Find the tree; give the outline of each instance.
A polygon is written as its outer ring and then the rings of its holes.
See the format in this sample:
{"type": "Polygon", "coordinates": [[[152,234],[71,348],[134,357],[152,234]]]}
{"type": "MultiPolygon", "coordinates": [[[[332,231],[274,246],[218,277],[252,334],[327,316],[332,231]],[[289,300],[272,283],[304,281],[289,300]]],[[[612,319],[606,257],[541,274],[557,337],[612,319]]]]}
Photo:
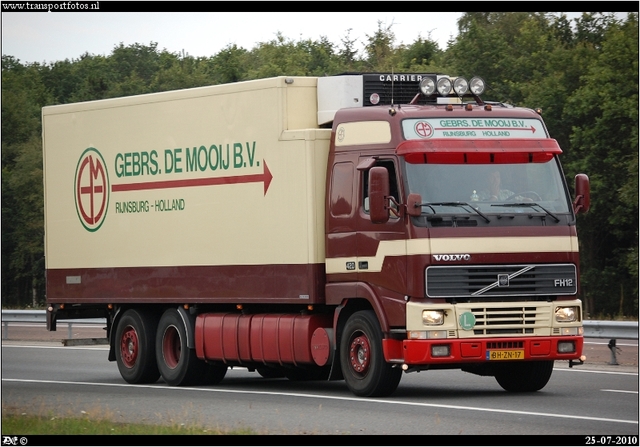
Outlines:
{"type": "Polygon", "coordinates": [[[209,67],[209,71],[212,73],[213,83],[218,84],[236,82],[247,79],[247,68],[248,63],[247,58],[247,50],[240,48],[234,44],[228,46],[212,57],[207,62],[209,67]]]}
{"type": "MultiPolygon", "coordinates": [[[[637,312],[638,274],[638,117],[638,27],[637,14],[630,14],[625,24],[609,22],[602,36],[581,31],[586,40],[580,44],[598,50],[598,55],[581,80],[582,85],[567,102],[564,115],[573,125],[571,140],[573,155],[567,164],[568,173],[585,172],[590,175],[592,196],[592,210],[585,216],[579,229],[582,237],[581,253],[585,263],[584,287],[586,296],[598,301],[603,313],[610,314],[637,312]]],[[[597,24],[602,22],[588,21],[597,24]]]]}
{"type": "Polygon", "coordinates": [[[31,303],[34,284],[40,301],[44,297],[43,280],[41,110],[43,106],[284,75],[318,76],[367,71],[430,72],[483,77],[489,86],[486,98],[542,110],[550,134],[561,144],[564,169],[571,187],[576,172],[588,173],[592,187],[592,210],[578,218],[581,249],[582,296],[593,314],[638,314],[638,13],[630,13],[623,23],[610,13],[586,13],[571,22],[562,14],[521,12],[473,12],[463,14],[458,23],[459,35],[442,51],[432,39],[419,36],[412,42],[396,46],[393,24],[377,23],[377,29],[365,38],[365,51],[360,54],[348,29],[338,48],[325,37],[294,41],[278,33],[275,38],[248,50],[232,44],[208,58],[199,58],[158,49],[157,44],[117,45],[108,56],[84,54],[77,59],[47,64],[24,64],[9,55],[2,55],[2,294],[4,303],[31,303]]]}
{"type": "Polygon", "coordinates": [[[357,39],[352,39],[350,35],[352,28],[346,30],[346,35],[341,39],[342,47],[338,53],[339,59],[343,67],[345,67],[346,71],[355,71],[357,51],[355,48],[355,44],[357,43],[357,39]]]}
{"type": "Polygon", "coordinates": [[[195,58],[186,54],[178,55],[163,51],[160,55],[160,64],[162,68],[155,73],[149,85],[150,92],[157,92],[189,88],[198,87],[213,84],[213,75],[210,71],[207,58],[195,58]]]}
{"type": "Polygon", "coordinates": [[[21,144],[18,150],[19,155],[16,160],[14,170],[4,169],[2,175],[3,199],[3,274],[9,272],[14,282],[13,286],[8,291],[8,296],[3,294],[3,298],[20,303],[29,303],[35,306],[44,293],[44,228],[42,156],[42,145],[40,137],[36,136],[21,144]],[[11,210],[5,210],[5,188],[14,198],[19,196],[19,200],[10,200],[11,210]],[[9,241],[13,249],[10,257],[5,258],[4,244],[9,241]],[[11,223],[8,229],[4,227],[5,211],[11,212],[11,223]],[[8,261],[8,270],[5,269],[4,261],[8,261]]]}
{"type": "Polygon", "coordinates": [[[44,272],[43,258],[42,165],[42,153],[40,143],[41,133],[40,114],[41,106],[51,100],[40,74],[42,68],[39,64],[23,65],[15,58],[2,56],[2,278],[2,294],[4,302],[18,303],[22,300],[32,303],[34,288],[39,289],[42,297],[44,272]]]}
{"type": "Polygon", "coordinates": [[[268,42],[257,44],[259,45],[250,52],[249,62],[250,66],[248,73],[249,79],[257,79],[276,76],[290,75],[291,76],[303,76],[307,74],[307,69],[310,59],[310,55],[297,45],[291,39],[285,38],[279,31],[275,39],[268,42]]]}
{"type": "Polygon", "coordinates": [[[395,52],[394,44],[395,40],[395,35],[392,30],[393,22],[387,26],[383,27],[382,21],[378,21],[378,27],[375,33],[371,35],[366,35],[367,41],[365,48],[366,58],[368,69],[372,71],[387,72],[397,71],[399,65],[397,56],[395,52]]]}
{"type": "Polygon", "coordinates": [[[397,50],[400,61],[400,65],[398,68],[406,69],[409,72],[437,72],[437,69],[430,69],[434,64],[438,56],[442,53],[439,48],[437,43],[430,39],[424,39],[420,36],[411,44],[402,46],[397,50]]]}

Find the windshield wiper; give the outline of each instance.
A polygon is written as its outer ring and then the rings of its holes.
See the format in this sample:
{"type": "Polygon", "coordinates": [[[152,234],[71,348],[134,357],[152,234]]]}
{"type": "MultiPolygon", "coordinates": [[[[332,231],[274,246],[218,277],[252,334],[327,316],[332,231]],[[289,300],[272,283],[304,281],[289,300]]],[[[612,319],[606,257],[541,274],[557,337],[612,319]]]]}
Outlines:
{"type": "Polygon", "coordinates": [[[556,222],[556,223],[560,222],[560,219],[554,214],[549,211],[539,204],[534,202],[527,202],[523,203],[511,203],[497,204],[493,204],[490,206],[511,207],[537,207],[541,209],[547,214],[553,218],[556,222]]]}
{"type": "Polygon", "coordinates": [[[456,202],[427,202],[414,205],[417,207],[427,206],[430,207],[432,211],[436,214],[435,209],[434,211],[433,206],[446,206],[463,207],[467,207],[474,211],[477,214],[483,218],[487,223],[491,221],[487,216],[466,202],[454,201],[456,202]]]}

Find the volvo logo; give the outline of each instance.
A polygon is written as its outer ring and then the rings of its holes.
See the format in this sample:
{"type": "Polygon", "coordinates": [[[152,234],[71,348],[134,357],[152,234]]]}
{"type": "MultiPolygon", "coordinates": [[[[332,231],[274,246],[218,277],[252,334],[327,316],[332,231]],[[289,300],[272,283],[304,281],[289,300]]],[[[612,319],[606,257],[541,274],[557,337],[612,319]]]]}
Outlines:
{"type": "Polygon", "coordinates": [[[469,261],[471,258],[470,254],[445,254],[443,255],[432,255],[436,262],[437,261],[469,261]]]}
{"type": "Polygon", "coordinates": [[[509,275],[507,274],[498,274],[497,278],[498,286],[499,287],[508,287],[509,285],[509,275]]]}

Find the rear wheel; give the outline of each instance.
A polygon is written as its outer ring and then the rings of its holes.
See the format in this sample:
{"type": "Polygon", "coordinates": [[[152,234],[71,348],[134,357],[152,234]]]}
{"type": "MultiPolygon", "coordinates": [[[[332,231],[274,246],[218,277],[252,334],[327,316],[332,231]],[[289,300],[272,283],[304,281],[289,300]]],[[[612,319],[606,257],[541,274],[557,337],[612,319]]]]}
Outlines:
{"type": "Polygon", "coordinates": [[[126,382],[136,384],[156,382],[160,376],[156,361],[155,344],[155,336],[157,324],[156,317],[130,308],[123,315],[119,321],[117,327],[115,340],[117,344],[115,348],[116,360],[120,374],[126,382]]]}
{"type": "Polygon", "coordinates": [[[213,385],[218,384],[226,375],[228,368],[226,365],[214,364],[207,364],[207,368],[201,384],[213,385]]]}
{"type": "Polygon", "coordinates": [[[374,312],[369,310],[354,313],[347,321],[340,342],[340,358],[343,375],[348,387],[355,395],[371,397],[376,396],[388,396],[396,390],[401,378],[402,370],[393,366],[385,361],[382,346],[382,332],[374,312]]]}
{"type": "Polygon", "coordinates": [[[509,392],[534,392],[544,388],[550,379],[553,369],[554,361],[526,361],[528,362],[506,363],[502,365],[497,365],[498,369],[495,374],[495,378],[499,385],[505,390],[509,392]]]}
{"type": "Polygon", "coordinates": [[[161,375],[167,384],[171,385],[182,386],[206,383],[212,384],[220,382],[226,373],[226,366],[210,365],[197,357],[195,350],[188,348],[186,330],[183,320],[176,309],[168,309],[162,316],[158,325],[156,340],[156,351],[157,365],[161,375]]]}

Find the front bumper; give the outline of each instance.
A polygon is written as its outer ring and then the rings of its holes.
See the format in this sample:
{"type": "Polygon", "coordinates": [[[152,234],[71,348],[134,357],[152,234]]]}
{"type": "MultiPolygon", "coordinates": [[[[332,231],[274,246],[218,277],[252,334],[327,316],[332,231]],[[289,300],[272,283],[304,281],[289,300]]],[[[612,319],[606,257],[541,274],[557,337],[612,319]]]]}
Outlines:
{"type": "Polygon", "coordinates": [[[561,337],[535,337],[463,339],[405,340],[384,339],[383,348],[386,361],[392,363],[401,363],[409,365],[452,364],[491,362],[509,360],[577,360],[582,356],[583,344],[583,336],[565,336],[561,337]],[[567,347],[572,345],[574,349],[567,353],[567,347]],[[563,346],[565,350],[559,350],[559,346],[563,346]],[[447,355],[436,355],[439,352],[447,355]]]}

